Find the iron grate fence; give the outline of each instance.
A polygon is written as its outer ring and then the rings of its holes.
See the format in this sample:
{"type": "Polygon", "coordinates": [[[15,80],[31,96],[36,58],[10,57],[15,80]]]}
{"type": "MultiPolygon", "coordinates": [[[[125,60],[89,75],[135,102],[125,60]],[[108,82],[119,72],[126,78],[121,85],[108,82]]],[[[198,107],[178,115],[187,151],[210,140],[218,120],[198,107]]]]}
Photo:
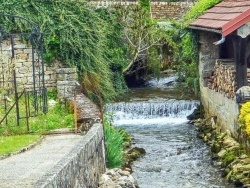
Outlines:
{"type": "Polygon", "coordinates": [[[26,119],[27,130],[29,130],[29,123],[28,121],[29,117],[37,116],[39,112],[46,113],[48,109],[47,106],[47,90],[44,81],[44,65],[42,60],[43,42],[43,38],[36,24],[22,17],[15,15],[0,14],[0,17],[6,17],[26,21],[32,30],[29,32],[18,32],[20,33],[7,32],[3,25],[6,25],[0,22],[0,98],[0,128],[8,126],[13,126],[13,121],[9,120],[15,118],[16,120],[16,125],[19,125],[21,119],[26,119]]]}

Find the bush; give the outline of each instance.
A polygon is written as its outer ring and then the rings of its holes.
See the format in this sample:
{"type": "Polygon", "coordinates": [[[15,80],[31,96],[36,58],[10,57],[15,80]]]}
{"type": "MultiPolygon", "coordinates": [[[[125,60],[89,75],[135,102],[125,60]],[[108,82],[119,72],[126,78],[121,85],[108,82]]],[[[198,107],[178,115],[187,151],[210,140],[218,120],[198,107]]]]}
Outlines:
{"type": "Polygon", "coordinates": [[[241,128],[246,131],[247,135],[250,136],[250,102],[246,102],[248,103],[243,104],[241,108],[240,113],[238,120],[241,128]]]}
{"type": "Polygon", "coordinates": [[[124,163],[124,139],[125,139],[122,132],[117,129],[113,126],[111,124],[107,117],[105,117],[104,120],[104,130],[106,147],[106,151],[107,167],[109,168],[113,168],[122,166],[124,163]]]}

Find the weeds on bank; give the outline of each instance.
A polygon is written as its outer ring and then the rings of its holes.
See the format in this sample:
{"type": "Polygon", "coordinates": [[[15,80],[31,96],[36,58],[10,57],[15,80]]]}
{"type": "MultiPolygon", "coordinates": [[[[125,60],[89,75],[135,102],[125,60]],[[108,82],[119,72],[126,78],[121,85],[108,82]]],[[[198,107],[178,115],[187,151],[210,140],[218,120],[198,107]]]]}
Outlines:
{"type": "Polygon", "coordinates": [[[126,144],[130,139],[128,133],[122,129],[117,128],[113,126],[110,122],[109,118],[106,115],[104,118],[104,130],[106,147],[106,151],[107,167],[110,168],[121,167],[124,163],[124,150],[126,146],[126,144]]]}

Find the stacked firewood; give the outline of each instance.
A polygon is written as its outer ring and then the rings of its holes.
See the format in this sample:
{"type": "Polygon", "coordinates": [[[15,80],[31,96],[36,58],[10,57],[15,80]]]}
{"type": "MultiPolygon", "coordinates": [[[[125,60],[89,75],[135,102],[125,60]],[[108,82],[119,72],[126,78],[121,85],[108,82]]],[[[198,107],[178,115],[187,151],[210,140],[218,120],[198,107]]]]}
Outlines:
{"type": "MultiPolygon", "coordinates": [[[[212,74],[208,80],[208,87],[211,89],[221,93],[225,94],[226,97],[230,98],[234,98],[235,94],[237,90],[236,75],[236,71],[234,63],[232,60],[222,60],[218,59],[215,64],[213,73],[212,74]]],[[[250,77],[250,72],[249,75],[250,77]]]]}

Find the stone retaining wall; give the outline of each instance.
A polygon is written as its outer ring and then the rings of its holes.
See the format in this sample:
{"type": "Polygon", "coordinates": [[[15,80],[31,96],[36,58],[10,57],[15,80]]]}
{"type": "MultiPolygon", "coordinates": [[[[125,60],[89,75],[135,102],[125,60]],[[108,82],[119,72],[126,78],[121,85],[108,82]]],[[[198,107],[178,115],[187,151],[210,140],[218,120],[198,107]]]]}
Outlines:
{"type": "Polygon", "coordinates": [[[76,91],[78,87],[80,85],[77,80],[78,80],[77,76],[77,72],[76,68],[58,68],[60,69],[56,69],[56,77],[57,89],[58,97],[61,99],[66,99],[74,97],[76,95],[76,91]]]}
{"type": "Polygon", "coordinates": [[[98,187],[99,177],[104,173],[106,169],[105,164],[104,143],[103,134],[103,128],[101,124],[97,123],[92,126],[92,127],[79,143],[75,147],[70,154],[66,156],[40,180],[34,187],[35,188],[70,188],[93,188],[98,187]]]}
{"type": "MultiPolygon", "coordinates": [[[[67,86],[67,84],[63,84],[62,88],[66,88],[66,90],[70,88],[73,90],[66,95],[68,96],[63,95],[63,97],[71,101],[76,104],[77,114],[77,122],[78,128],[77,132],[83,135],[83,139],[78,143],[70,154],[62,159],[54,168],[49,171],[46,176],[41,179],[34,188],[49,188],[53,187],[64,188],[93,188],[98,187],[99,180],[101,176],[106,170],[104,139],[103,125],[101,123],[101,116],[100,111],[96,105],[91,101],[82,93],[74,93],[75,89],[67,86]]],[[[75,69],[62,69],[58,70],[59,75],[58,76],[62,83],[63,82],[68,80],[75,83],[76,73],[75,69]]]]}

